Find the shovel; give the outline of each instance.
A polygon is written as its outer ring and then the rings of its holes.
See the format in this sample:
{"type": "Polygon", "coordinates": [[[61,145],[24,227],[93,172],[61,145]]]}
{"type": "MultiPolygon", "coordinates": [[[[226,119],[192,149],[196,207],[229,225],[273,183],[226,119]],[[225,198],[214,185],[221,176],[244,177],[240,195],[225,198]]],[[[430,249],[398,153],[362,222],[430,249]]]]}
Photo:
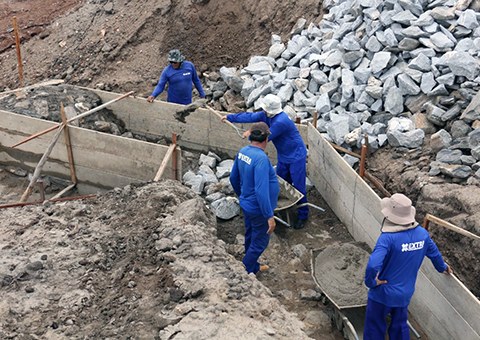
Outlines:
{"type": "Polygon", "coordinates": [[[175,112],[174,118],[179,121],[183,123],[187,123],[185,119],[190,113],[195,111],[199,108],[204,107],[206,104],[206,99],[199,99],[186,106],[182,109],[175,112]]]}
{"type": "MultiPolygon", "coordinates": [[[[206,104],[206,99],[199,99],[188,105],[183,109],[176,111],[174,117],[179,121],[183,123],[187,123],[185,119],[190,113],[195,111],[199,108],[203,108],[203,107],[207,108],[210,112],[221,118],[225,117],[224,116],[206,104]]],[[[240,130],[232,123],[227,120],[223,121],[228,125],[233,128],[242,139],[245,138],[240,130]]]]}

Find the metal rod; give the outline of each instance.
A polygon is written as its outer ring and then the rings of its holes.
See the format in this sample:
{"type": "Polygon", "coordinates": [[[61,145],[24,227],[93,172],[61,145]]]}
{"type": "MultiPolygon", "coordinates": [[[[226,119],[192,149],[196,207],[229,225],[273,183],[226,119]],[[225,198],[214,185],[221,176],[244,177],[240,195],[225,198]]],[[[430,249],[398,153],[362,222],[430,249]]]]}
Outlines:
{"type": "Polygon", "coordinates": [[[417,339],[420,339],[421,337],[420,335],[417,331],[411,324],[407,319],[407,324],[409,328],[414,334],[417,339]]]}
{"type": "Polygon", "coordinates": [[[68,125],[63,103],[61,103],[61,107],[60,111],[62,122],[65,126],[64,131],[64,137],[67,150],[67,153],[69,165],[71,180],[75,185],[77,183],[77,179],[75,170],[73,153],[72,149],[70,136],[69,131],[69,127],[68,125]]]}
{"type": "MultiPolygon", "coordinates": [[[[173,151],[172,166],[172,174],[174,179],[177,180],[178,180],[178,159],[177,161],[178,154],[176,146],[173,151]]],[[[176,133],[172,133],[172,142],[175,146],[177,143],[177,135],[176,133]]]]}
{"type": "Polygon", "coordinates": [[[324,212],[326,210],[316,205],[309,202],[305,202],[307,203],[303,203],[296,206],[299,207],[301,207],[308,206],[324,212]]]}
{"type": "Polygon", "coordinates": [[[23,64],[21,55],[20,44],[19,31],[17,23],[17,19],[15,15],[13,18],[13,25],[15,37],[16,47],[17,61],[18,65],[19,81],[21,87],[25,86],[24,85],[23,64]]]}
{"type": "Polygon", "coordinates": [[[277,221],[286,226],[290,228],[291,226],[291,225],[283,220],[276,216],[274,216],[275,221],[277,221]]]}
{"type": "MultiPolygon", "coordinates": [[[[76,200],[92,198],[94,198],[98,195],[94,194],[90,194],[88,195],[84,195],[68,197],[53,199],[47,200],[50,202],[60,202],[76,200]]],[[[0,205],[0,209],[7,208],[17,207],[21,207],[33,205],[40,205],[44,203],[43,201],[38,201],[34,202],[21,202],[6,204],[0,205]]]]}

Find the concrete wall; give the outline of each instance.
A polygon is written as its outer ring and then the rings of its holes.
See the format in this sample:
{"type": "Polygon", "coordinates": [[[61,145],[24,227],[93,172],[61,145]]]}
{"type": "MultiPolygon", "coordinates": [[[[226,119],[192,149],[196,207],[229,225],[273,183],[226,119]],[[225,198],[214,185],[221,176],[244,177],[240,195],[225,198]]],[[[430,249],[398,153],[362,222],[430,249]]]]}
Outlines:
{"type": "MultiPolygon", "coordinates": [[[[380,198],[356,173],[341,157],[313,126],[309,124],[308,133],[309,154],[308,167],[309,177],[330,207],[356,240],[366,242],[372,249],[380,233],[380,227],[383,217],[380,211],[380,198]]],[[[428,258],[424,263],[418,276],[416,291],[409,308],[412,315],[429,337],[436,340],[467,339],[471,340],[480,339],[480,302],[454,278],[436,272],[428,258]]]]}
{"type": "MultiPolygon", "coordinates": [[[[86,129],[75,127],[69,127],[77,178],[85,189],[89,187],[110,188],[153,179],[169,147],[156,144],[130,139],[86,129]]],[[[30,135],[47,129],[56,123],[0,110],[0,162],[4,164],[19,165],[30,169],[34,169],[50,143],[56,131],[53,131],[13,149],[9,147],[30,135]]],[[[69,179],[70,175],[66,148],[63,134],[58,141],[45,165],[42,173],[69,179]]],[[[162,177],[167,178],[173,178],[173,171],[170,161],[162,177]]],[[[177,157],[180,176],[181,174],[181,151],[178,147],[177,157]]]]}
{"type": "MultiPolygon", "coordinates": [[[[150,135],[170,137],[174,132],[179,136],[178,143],[181,147],[205,153],[209,151],[227,155],[233,158],[241,147],[248,144],[248,140],[241,138],[233,128],[221,122],[219,118],[206,109],[199,109],[186,117],[186,123],[182,123],[174,118],[175,112],[185,107],[181,105],[157,101],[149,103],[143,98],[129,97],[114,103],[108,107],[114,114],[125,122],[126,128],[135,133],[150,135]]],[[[102,98],[103,103],[111,100],[121,95],[115,93],[89,89],[102,98]]],[[[266,151],[274,163],[276,158],[275,148],[270,143],[266,151]]],[[[249,128],[250,124],[235,124],[239,129],[243,131],[249,128]]],[[[306,140],[307,127],[298,125],[300,131],[306,140]]],[[[221,112],[223,116],[227,112],[221,112]]]]}

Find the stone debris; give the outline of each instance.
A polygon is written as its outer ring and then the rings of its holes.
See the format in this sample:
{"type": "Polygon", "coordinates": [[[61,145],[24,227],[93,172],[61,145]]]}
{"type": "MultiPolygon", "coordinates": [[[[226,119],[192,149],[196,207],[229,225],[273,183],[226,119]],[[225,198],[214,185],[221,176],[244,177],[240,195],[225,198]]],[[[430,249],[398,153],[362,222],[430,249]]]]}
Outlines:
{"type": "MultiPolygon", "coordinates": [[[[67,120],[103,104],[103,102],[100,97],[91,91],[65,84],[61,84],[56,86],[44,86],[33,88],[27,91],[9,95],[0,99],[0,109],[37,118],[58,122],[62,121],[59,107],[63,104],[67,120]]],[[[106,108],[78,120],[75,120],[70,123],[72,125],[117,135],[122,135],[126,132],[124,122],[117,117],[108,109],[106,108]]]]}
{"type": "MultiPolygon", "coordinates": [[[[229,84],[230,98],[223,98],[220,109],[232,112],[259,110],[263,96],[272,92],[280,97],[287,113],[294,119],[300,117],[303,122],[310,122],[315,111],[318,115],[317,128],[327,139],[347,148],[358,147],[365,142],[363,134],[368,133],[369,149],[373,151],[387,143],[394,147],[421,148],[427,138],[438,138],[434,133],[443,130],[452,137],[451,143],[444,143],[444,148],[438,149],[442,143],[435,142],[438,151],[451,148],[470,132],[479,130],[480,122],[479,96],[474,97],[480,86],[480,14],[468,7],[470,3],[458,7],[454,2],[400,1],[346,1],[330,0],[322,3],[326,14],[318,25],[298,20],[288,41],[282,41],[279,36],[273,34],[268,56],[253,56],[244,69],[222,68],[220,74],[222,82],[229,84]],[[399,127],[373,133],[364,132],[363,123],[373,124],[376,116],[385,113],[420,123],[406,130],[399,127]],[[428,122],[412,118],[424,113],[428,122]],[[477,104],[469,106],[472,100],[477,104]]],[[[462,153],[479,161],[476,145],[466,141],[462,153]]],[[[464,178],[467,171],[460,173],[443,171],[448,176],[464,178]]],[[[388,120],[381,122],[383,130],[387,129],[388,120]]],[[[214,88],[215,82],[207,81],[207,87],[214,88]]]]}

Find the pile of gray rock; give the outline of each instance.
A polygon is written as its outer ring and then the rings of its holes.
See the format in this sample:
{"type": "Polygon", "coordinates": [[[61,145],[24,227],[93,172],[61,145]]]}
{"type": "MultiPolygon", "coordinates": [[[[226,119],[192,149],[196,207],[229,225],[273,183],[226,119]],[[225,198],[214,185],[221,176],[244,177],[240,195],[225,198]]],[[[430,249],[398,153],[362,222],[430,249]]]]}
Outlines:
{"type": "Polygon", "coordinates": [[[219,156],[210,151],[207,155],[203,154],[200,155],[198,171],[194,171],[190,170],[185,173],[183,177],[183,184],[189,187],[198,194],[203,196],[210,208],[218,218],[228,220],[236,216],[240,213],[240,208],[238,200],[235,196],[235,193],[230,183],[229,178],[234,161],[231,159],[222,160],[219,156]]]}
{"type": "MultiPolygon", "coordinates": [[[[0,109],[36,118],[48,120],[57,122],[61,122],[60,108],[63,104],[66,117],[69,119],[88,111],[103,104],[102,100],[98,95],[91,91],[65,84],[54,85],[41,86],[3,96],[0,99],[0,109]]],[[[83,118],[79,121],[75,120],[70,123],[72,125],[117,135],[121,135],[131,137],[131,134],[125,135],[125,123],[108,109],[104,108],[97,112],[83,118]]]]}
{"type": "Polygon", "coordinates": [[[426,137],[431,135],[438,155],[432,166],[432,174],[442,174],[463,180],[475,174],[479,178],[480,158],[479,134],[480,120],[480,105],[470,105],[470,110],[465,110],[480,87],[480,13],[474,9],[480,3],[469,0],[386,0],[327,0],[322,3],[326,13],[318,26],[300,19],[292,30],[290,40],[284,44],[279,36],[273,34],[268,56],[253,56],[247,66],[241,69],[222,67],[217,77],[211,77],[206,81],[210,92],[226,111],[260,109],[264,95],[274,93],[281,98],[286,112],[294,119],[300,117],[303,122],[310,121],[314,113],[318,114],[317,128],[330,141],[348,148],[360,147],[368,135],[369,149],[374,151],[388,142],[392,147],[421,148],[426,137]]]}

